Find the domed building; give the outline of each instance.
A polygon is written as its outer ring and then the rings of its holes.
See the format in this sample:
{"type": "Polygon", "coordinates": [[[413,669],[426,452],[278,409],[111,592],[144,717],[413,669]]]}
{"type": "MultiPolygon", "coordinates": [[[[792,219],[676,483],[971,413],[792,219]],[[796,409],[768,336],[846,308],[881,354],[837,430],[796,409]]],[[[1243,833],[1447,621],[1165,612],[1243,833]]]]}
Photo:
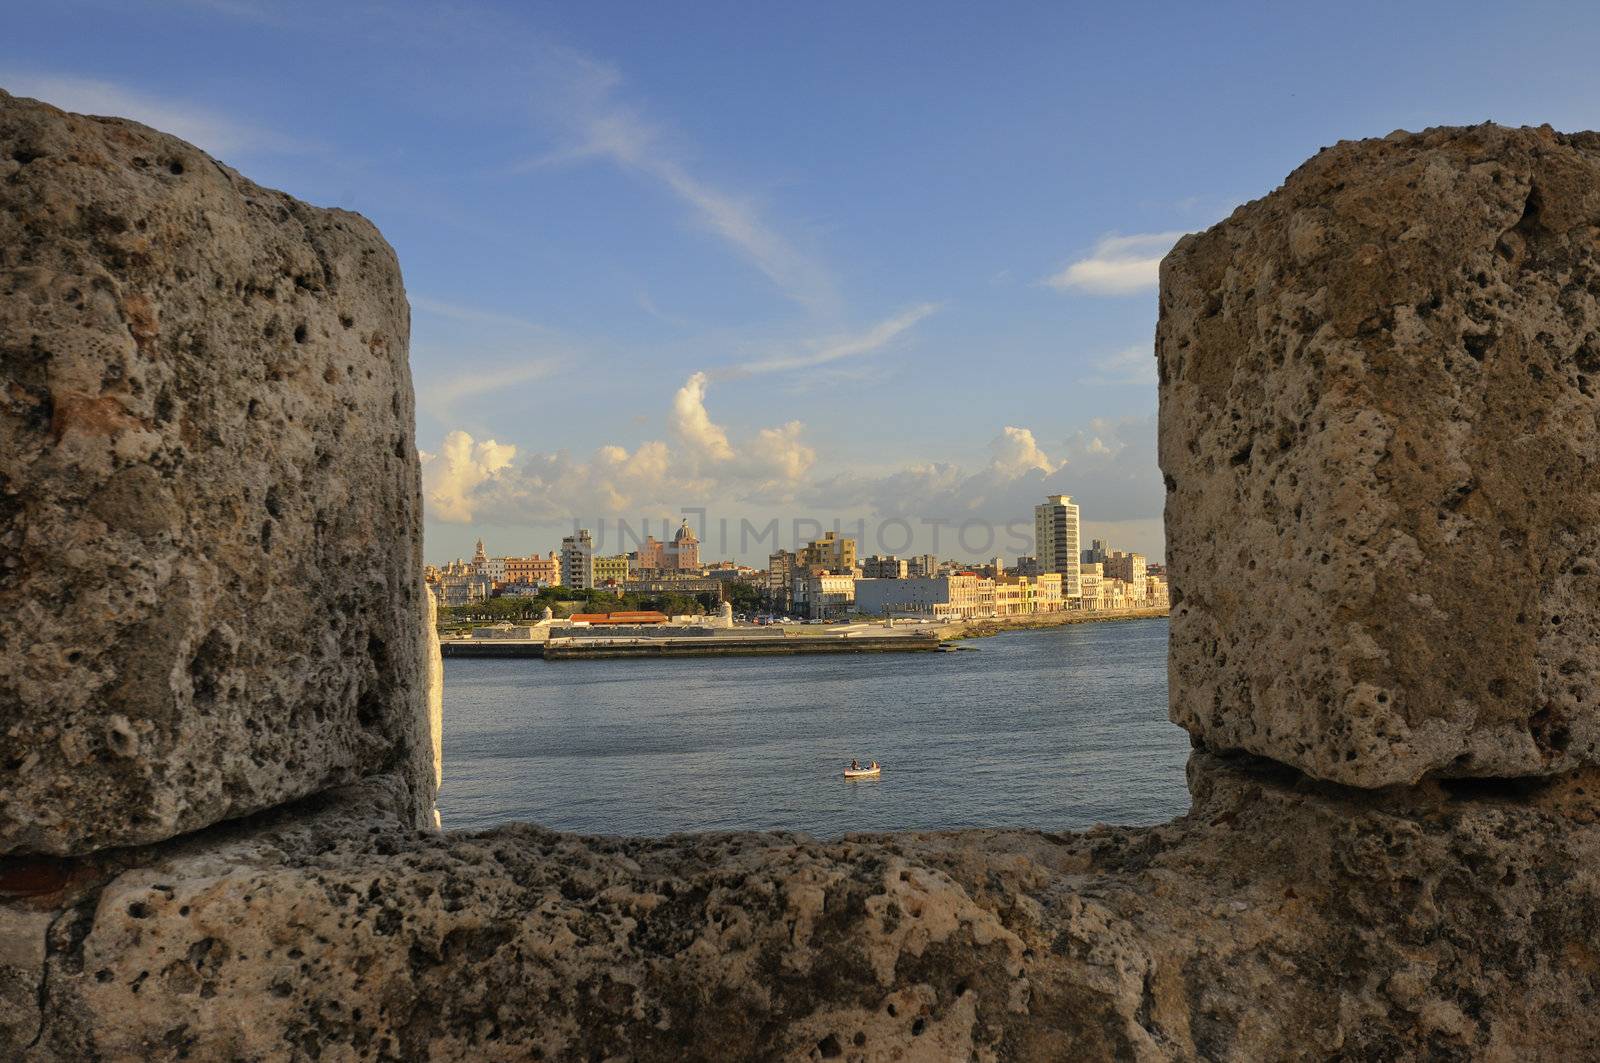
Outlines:
{"type": "Polygon", "coordinates": [[[674,537],[671,549],[671,558],[674,568],[678,571],[697,571],[700,566],[698,553],[700,542],[688,525],[688,520],[684,520],[674,537]]]}

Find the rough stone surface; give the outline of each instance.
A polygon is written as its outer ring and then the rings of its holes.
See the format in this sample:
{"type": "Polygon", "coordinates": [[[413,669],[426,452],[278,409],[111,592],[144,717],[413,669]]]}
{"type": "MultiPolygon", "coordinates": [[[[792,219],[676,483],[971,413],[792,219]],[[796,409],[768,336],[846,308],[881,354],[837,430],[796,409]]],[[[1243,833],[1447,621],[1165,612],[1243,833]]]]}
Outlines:
{"type": "Polygon", "coordinates": [[[431,815],[431,752],[424,712],[419,483],[407,354],[409,316],[395,255],[370,223],[349,212],[318,209],[252,183],[185,143],[126,120],[87,118],[0,93],[0,850],[69,853],[161,839],[385,770],[408,770],[416,817],[431,815]]]}
{"type": "MultiPolygon", "coordinates": [[[[442,653],[438,629],[438,605],[432,591],[424,585],[422,592],[426,606],[424,639],[426,659],[425,709],[430,745],[432,772],[431,781],[435,795],[442,784],[442,769],[443,693],[444,675],[442,653]]],[[[439,813],[436,807],[432,811],[432,826],[437,829],[441,826],[439,813]]]]}
{"type": "Polygon", "coordinates": [[[1278,189],[1205,233],[1183,239],[1164,261],[1157,345],[1160,379],[1160,462],[1168,480],[1167,541],[1172,567],[1170,714],[1208,748],[1265,754],[1322,778],[1368,787],[1413,782],[1426,775],[1503,777],[1564,771],[1600,757],[1600,134],[1483,126],[1343,143],[1310,159],[1278,189]]]}
{"type": "Polygon", "coordinates": [[[1590,1059],[1600,1052],[1600,771],[1522,785],[1460,782],[1369,794],[1317,782],[1265,762],[1230,764],[1199,753],[1191,764],[1194,812],[1166,826],[1060,835],[1016,830],[858,837],[827,844],[792,835],[685,836],[660,840],[584,838],[519,826],[477,834],[415,834],[376,811],[404,800],[398,788],[369,783],[344,803],[251,829],[227,828],[58,876],[79,883],[32,902],[61,913],[17,949],[43,951],[41,1029],[31,1047],[0,1044],[1,1054],[37,1059],[102,1058],[1087,1060],[1469,1060],[1590,1059]]]}

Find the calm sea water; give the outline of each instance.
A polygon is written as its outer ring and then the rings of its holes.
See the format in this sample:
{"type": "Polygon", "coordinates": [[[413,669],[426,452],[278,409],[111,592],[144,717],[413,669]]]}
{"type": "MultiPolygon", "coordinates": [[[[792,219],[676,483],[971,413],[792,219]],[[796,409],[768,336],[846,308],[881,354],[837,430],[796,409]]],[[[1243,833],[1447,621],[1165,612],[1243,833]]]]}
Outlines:
{"type": "Polygon", "coordinates": [[[447,660],[442,815],[447,828],[475,828],[515,819],[585,833],[648,834],[727,829],[793,829],[828,838],[852,831],[1019,825],[1073,830],[1097,823],[1149,824],[1187,810],[1183,771],[1188,736],[1166,720],[1165,619],[1083,624],[966,641],[960,653],[589,661],[447,660]],[[885,769],[878,780],[846,781],[838,774],[851,758],[878,759],[885,769]]]}

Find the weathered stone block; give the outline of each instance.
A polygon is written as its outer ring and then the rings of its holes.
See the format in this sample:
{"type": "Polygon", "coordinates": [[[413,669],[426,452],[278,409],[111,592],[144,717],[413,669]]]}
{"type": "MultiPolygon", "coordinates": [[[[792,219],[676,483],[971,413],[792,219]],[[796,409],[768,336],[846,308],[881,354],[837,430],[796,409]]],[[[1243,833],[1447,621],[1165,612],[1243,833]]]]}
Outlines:
{"type": "Polygon", "coordinates": [[[1464,1060],[1593,1059],[1600,1050],[1600,965],[1594,950],[1600,901],[1600,771],[1480,793],[1481,782],[1364,793],[1315,783],[1275,765],[1230,765],[1202,753],[1192,760],[1193,814],[1168,825],[1062,835],[1016,830],[851,837],[827,844],[795,835],[736,834],[647,839],[583,838],[518,825],[472,835],[409,832],[386,811],[399,795],[379,779],[255,825],[229,824],[139,851],[62,862],[60,893],[28,900],[54,920],[10,919],[0,890],[0,927],[16,927],[14,982],[37,987],[9,1027],[30,1040],[10,1043],[0,1022],[0,1055],[24,1059],[833,1060],[1464,1060]]]}
{"type": "Polygon", "coordinates": [[[1483,126],[1340,144],[1313,157],[1274,192],[1204,233],[1182,239],[1164,262],[1157,346],[1160,377],[1160,460],[1168,482],[1167,540],[1173,575],[1170,714],[1208,748],[1262,753],[1324,778],[1367,787],[1413,782],[1426,775],[1505,776],[1559,772],[1600,757],[1600,134],[1483,126]]]}
{"type": "Polygon", "coordinates": [[[0,93],[0,851],[70,853],[160,839],[386,769],[407,771],[418,817],[431,812],[432,757],[425,712],[424,606],[420,589],[420,499],[407,354],[409,313],[395,256],[371,224],[350,212],[318,209],[252,183],[185,143],[128,121],[82,117],[0,93]]]}

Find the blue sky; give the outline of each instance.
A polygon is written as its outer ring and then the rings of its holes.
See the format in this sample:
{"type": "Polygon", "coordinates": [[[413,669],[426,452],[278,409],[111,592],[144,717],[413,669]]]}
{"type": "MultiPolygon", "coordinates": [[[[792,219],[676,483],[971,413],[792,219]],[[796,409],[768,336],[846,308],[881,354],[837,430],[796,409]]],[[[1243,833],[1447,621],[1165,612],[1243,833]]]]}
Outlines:
{"type": "Polygon", "coordinates": [[[1176,234],[1210,225],[1334,140],[1480,120],[1593,129],[1600,106],[1600,10],[1583,5],[1353,4],[493,4],[11,2],[0,42],[0,86],[80,111],[128,115],[192,140],[263,184],[371,217],[397,249],[413,304],[413,363],[427,483],[429,559],[465,554],[480,533],[498,554],[550,549],[571,523],[672,518],[687,506],[708,510],[714,552],[763,559],[773,540],[717,531],[777,521],[786,545],[797,519],[866,529],[866,549],[937,550],[966,558],[1019,552],[1015,535],[987,538],[977,526],[1025,519],[1045,492],[1074,494],[1091,533],[1159,557],[1161,488],[1154,462],[1154,262],[1176,234]]]}

